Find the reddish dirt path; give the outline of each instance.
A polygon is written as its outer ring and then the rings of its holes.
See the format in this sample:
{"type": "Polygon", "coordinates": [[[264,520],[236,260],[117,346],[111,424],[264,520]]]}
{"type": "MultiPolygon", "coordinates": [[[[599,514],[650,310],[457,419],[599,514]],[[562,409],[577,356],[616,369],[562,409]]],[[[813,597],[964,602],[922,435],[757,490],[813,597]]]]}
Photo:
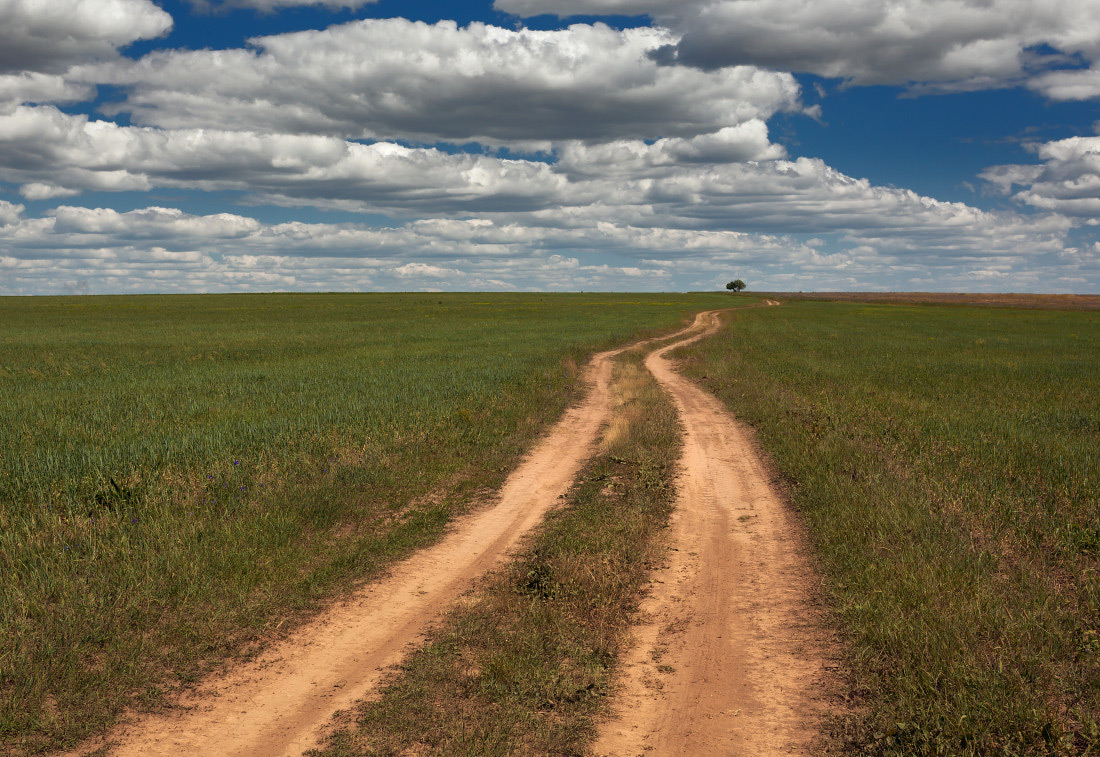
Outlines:
{"type": "MultiPolygon", "coordinates": [[[[592,450],[598,432],[609,416],[612,357],[621,350],[596,354],[585,372],[590,389],[584,403],[568,411],[505,484],[495,505],[458,521],[442,541],[395,566],[383,579],[370,584],[252,661],[206,683],[182,701],[183,709],[124,722],[106,737],[70,754],[80,755],[109,744],[108,754],[120,756],[177,755],[208,755],[220,757],[273,757],[298,754],[319,745],[335,711],[348,708],[372,692],[387,667],[399,662],[428,627],[483,573],[499,563],[559,500],[592,450]]],[[[699,327],[700,320],[680,334],[699,327]]]]}
{"type": "MultiPolygon", "coordinates": [[[[644,624],[635,630],[635,645],[624,664],[624,682],[613,704],[618,719],[606,724],[593,751],[602,755],[766,755],[810,752],[829,687],[828,642],[809,598],[812,576],[794,520],[770,484],[770,479],[746,433],[718,400],[674,372],[664,354],[701,337],[701,333],[653,352],[645,364],[675,401],[685,428],[680,494],[672,525],[669,564],[655,575],[654,589],[643,605],[644,624]]],[[[709,331],[719,327],[718,313],[705,313],[709,331]]]]}

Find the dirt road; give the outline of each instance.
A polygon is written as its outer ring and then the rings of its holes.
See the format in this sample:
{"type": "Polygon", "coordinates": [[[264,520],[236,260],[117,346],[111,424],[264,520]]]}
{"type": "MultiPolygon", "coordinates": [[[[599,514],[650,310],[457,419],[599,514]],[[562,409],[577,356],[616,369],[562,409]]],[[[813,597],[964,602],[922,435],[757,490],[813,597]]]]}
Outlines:
{"type": "Polygon", "coordinates": [[[526,532],[536,525],[569,487],[583,462],[590,456],[598,433],[610,414],[611,359],[619,350],[595,355],[585,372],[590,391],[582,404],[568,411],[506,482],[495,505],[455,523],[447,538],[394,567],[386,577],[369,585],[251,662],[208,682],[183,701],[185,710],[141,718],[117,728],[108,737],[71,754],[84,754],[106,743],[114,743],[108,754],[121,757],[159,755],[215,755],[219,757],[272,757],[299,754],[318,745],[334,713],[367,696],[379,681],[385,668],[398,662],[429,626],[481,575],[504,558],[526,532]]]}
{"type": "MultiPolygon", "coordinates": [[[[635,631],[636,644],[625,665],[624,684],[613,705],[619,716],[603,728],[594,752],[603,755],[760,755],[804,753],[810,749],[826,697],[828,646],[808,596],[809,569],[795,524],[775,490],[747,435],[718,400],[674,372],[665,353],[700,336],[696,335],[653,352],[645,364],[676,402],[685,431],[680,494],[673,520],[668,565],[654,577],[658,580],[642,609],[648,621],[635,631]]],[[[718,327],[718,313],[703,314],[712,328],[718,327]]]]}
{"type": "MultiPolygon", "coordinates": [[[[808,622],[802,583],[807,571],[786,515],[748,441],[717,401],[674,373],[664,355],[677,344],[654,351],[646,365],[674,397],[686,429],[681,498],[674,520],[672,557],[646,607],[651,621],[637,631],[639,643],[627,665],[627,681],[617,705],[624,717],[607,726],[596,751],[606,754],[735,754],[760,755],[804,747],[813,735],[812,703],[805,694],[821,671],[821,647],[808,622]]],[[[319,745],[334,714],[372,693],[386,668],[400,661],[426,630],[481,574],[498,564],[568,489],[610,414],[611,359],[617,351],[597,354],[586,369],[589,392],[583,404],[569,411],[509,478],[494,505],[457,522],[439,544],[419,552],[250,663],[205,683],[171,713],[133,719],[75,755],[110,743],[109,755],[210,755],[244,757],[296,755],[319,745]]],[[[717,313],[703,313],[679,335],[695,339],[719,326],[717,313]]]]}

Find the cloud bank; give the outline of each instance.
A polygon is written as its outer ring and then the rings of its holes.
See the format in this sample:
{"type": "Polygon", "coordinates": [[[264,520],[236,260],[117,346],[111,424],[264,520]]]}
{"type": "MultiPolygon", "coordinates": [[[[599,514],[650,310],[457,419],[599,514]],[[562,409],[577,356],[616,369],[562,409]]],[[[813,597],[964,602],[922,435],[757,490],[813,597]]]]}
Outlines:
{"type": "Polygon", "coordinates": [[[561,31],[509,30],[477,23],[462,28],[453,22],[429,24],[398,19],[368,19],[322,30],[256,38],[251,49],[164,52],[83,71],[84,79],[124,87],[127,98],[107,112],[129,114],[135,123],[166,128],[198,127],[331,135],[359,139],[396,139],[425,142],[447,141],[546,148],[555,140],[575,139],[597,141],[626,137],[694,136],[799,107],[799,88],[792,75],[744,67],[712,72],[658,66],[649,54],[674,40],[667,31],[647,28],[621,31],[602,25],[577,25],[561,31]]]}
{"type": "Polygon", "coordinates": [[[649,14],[680,37],[662,49],[660,59],[710,71],[732,65],[747,65],[842,78],[854,84],[931,84],[955,91],[1006,86],[1023,81],[1049,97],[1063,99],[1096,98],[1100,53],[1100,5],[1092,0],[1062,0],[1056,3],[1017,0],[777,0],[496,0],[496,8],[522,16],[620,12],[649,14]],[[1068,64],[1087,67],[1085,71],[1043,71],[1068,64]]]}
{"type": "Polygon", "coordinates": [[[1071,262],[1060,247],[1038,256],[1005,246],[1001,250],[916,258],[904,249],[879,249],[856,237],[834,240],[730,231],[694,231],[638,227],[601,221],[593,227],[564,228],[480,219],[427,220],[380,228],[359,224],[266,223],[236,214],[191,215],[171,208],[151,207],[123,213],[111,209],[61,206],[44,217],[26,217],[23,207],[0,202],[0,279],[7,294],[92,292],[452,289],[467,290],[562,290],[622,288],[625,280],[636,290],[719,288],[733,269],[748,279],[773,281],[784,288],[850,288],[888,266],[894,273],[880,288],[905,288],[934,282],[941,288],[972,289],[984,282],[1061,283],[1064,287],[1097,271],[1100,250],[1082,250],[1071,262]],[[1057,259],[1063,265],[1055,277],[1047,266],[1057,259]],[[592,260],[593,250],[603,255],[599,263],[592,260]]]}

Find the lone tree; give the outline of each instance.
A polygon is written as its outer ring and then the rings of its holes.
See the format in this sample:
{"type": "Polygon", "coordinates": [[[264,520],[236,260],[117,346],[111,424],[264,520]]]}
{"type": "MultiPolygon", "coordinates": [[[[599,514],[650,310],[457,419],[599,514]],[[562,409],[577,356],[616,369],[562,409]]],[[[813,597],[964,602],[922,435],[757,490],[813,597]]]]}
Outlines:
{"type": "Polygon", "coordinates": [[[735,280],[730,282],[726,284],[726,289],[732,291],[739,292],[747,287],[744,281],[740,279],[735,280]]]}

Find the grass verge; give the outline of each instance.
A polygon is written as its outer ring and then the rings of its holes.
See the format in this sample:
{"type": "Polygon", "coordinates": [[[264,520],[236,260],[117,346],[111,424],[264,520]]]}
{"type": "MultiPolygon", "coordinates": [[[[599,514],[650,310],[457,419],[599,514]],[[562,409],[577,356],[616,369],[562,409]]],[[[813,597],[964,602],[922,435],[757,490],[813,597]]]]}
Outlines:
{"type": "Polygon", "coordinates": [[[515,560],[483,581],[477,592],[431,633],[428,644],[408,658],[375,701],[366,704],[320,754],[326,756],[421,754],[472,755],[533,754],[582,755],[595,734],[596,720],[650,569],[663,561],[662,534],[674,502],[673,469],[680,447],[679,424],[674,410],[643,366],[636,352],[621,356],[615,370],[616,409],[599,454],[584,468],[561,510],[553,511],[515,560]]]}
{"type": "Polygon", "coordinates": [[[806,517],[828,581],[831,602],[848,637],[852,688],[861,706],[834,733],[849,751],[871,754],[1089,754],[1100,749],[1100,319],[1096,313],[933,306],[789,302],[784,307],[735,313],[730,328],[681,352],[684,368],[752,426],[786,481],[791,500],[806,517]]]}

